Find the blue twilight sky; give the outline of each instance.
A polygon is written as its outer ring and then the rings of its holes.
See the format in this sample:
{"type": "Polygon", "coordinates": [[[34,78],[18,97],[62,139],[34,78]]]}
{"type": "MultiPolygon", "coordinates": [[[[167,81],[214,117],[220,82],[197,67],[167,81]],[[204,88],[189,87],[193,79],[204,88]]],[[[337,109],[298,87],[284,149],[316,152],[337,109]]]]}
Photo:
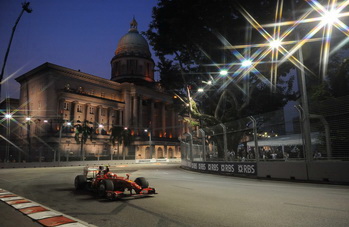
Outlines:
{"type": "MultiPolygon", "coordinates": [[[[138,23],[139,32],[147,30],[151,20],[152,8],[157,5],[157,0],[27,0],[33,10],[30,14],[24,12],[17,26],[6,65],[4,79],[10,78],[2,86],[1,102],[5,97],[19,98],[19,84],[13,79],[46,62],[50,62],[59,65],[109,79],[111,70],[110,61],[114,55],[119,39],[128,32],[131,21],[134,15],[138,23]]],[[[0,62],[2,67],[13,27],[22,9],[23,0],[0,0],[0,62]]]]}

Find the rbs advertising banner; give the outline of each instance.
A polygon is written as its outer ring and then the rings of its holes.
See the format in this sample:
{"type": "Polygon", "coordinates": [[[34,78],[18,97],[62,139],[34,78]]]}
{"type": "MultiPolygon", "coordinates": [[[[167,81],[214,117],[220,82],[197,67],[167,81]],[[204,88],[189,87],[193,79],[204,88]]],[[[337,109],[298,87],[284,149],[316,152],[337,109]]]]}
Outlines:
{"type": "Polygon", "coordinates": [[[201,171],[210,172],[225,173],[238,174],[256,176],[257,174],[257,167],[256,163],[247,163],[237,162],[233,163],[231,162],[227,163],[203,162],[190,162],[188,161],[184,163],[183,164],[190,168],[194,170],[201,171]]]}

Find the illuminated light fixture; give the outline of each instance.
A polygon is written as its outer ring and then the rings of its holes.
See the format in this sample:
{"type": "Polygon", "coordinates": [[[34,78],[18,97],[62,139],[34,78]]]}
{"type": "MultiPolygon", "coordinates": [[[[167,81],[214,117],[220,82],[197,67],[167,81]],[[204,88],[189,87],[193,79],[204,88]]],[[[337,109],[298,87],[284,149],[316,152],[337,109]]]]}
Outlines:
{"type": "Polygon", "coordinates": [[[101,124],[99,124],[99,128],[103,128],[104,126],[101,124]]]}
{"type": "Polygon", "coordinates": [[[245,60],[243,61],[242,62],[242,67],[248,67],[252,65],[252,61],[250,60],[245,60]]]}
{"type": "Polygon", "coordinates": [[[48,120],[44,120],[44,123],[48,123],[48,120]]]}
{"type": "Polygon", "coordinates": [[[337,21],[339,17],[339,13],[335,10],[330,10],[332,11],[326,11],[323,15],[321,19],[322,25],[329,24],[327,25],[332,25],[337,21]]]}
{"type": "Polygon", "coordinates": [[[281,45],[281,41],[278,39],[277,39],[270,41],[269,44],[272,49],[278,49],[281,45]]]}
{"type": "Polygon", "coordinates": [[[201,81],[204,83],[210,85],[214,84],[213,83],[210,79],[209,81],[201,81]]]}
{"type": "Polygon", "coordinates": [[[228,75],[228,70],[221,70],[219,74],[222,76],[224,76],[228,75]]]}
{"type": "Polygon", "coordinates": [[[9,119],[13,117],[12,116],[11,114],[5,114],[5,118],[9,119]]]}
{"type": "Polygon", "coordinates": [[[124,127],[124,130],[128,130],[128,128],[126,127],[124,127]]]}
{"type": "Polygon", "coordinates": [[[199,92],[204,92],[204,89],[203,88],[199,88],[198,91],[199,92]]]}
{"type": "Polygon", "coordinates": [[[70,126],[71,124],[71,122],[67,122],[67,125],[70,126]]]}
{"type": "Polygon", "coordinates": [[[26,117],[26,121],[30,121],[32,119],[30,117],[26,117]]]}
{"type": "Polygon", "coordinates": [[[144,129],[144,132],[148,132],[148,129],[144,129]]]}

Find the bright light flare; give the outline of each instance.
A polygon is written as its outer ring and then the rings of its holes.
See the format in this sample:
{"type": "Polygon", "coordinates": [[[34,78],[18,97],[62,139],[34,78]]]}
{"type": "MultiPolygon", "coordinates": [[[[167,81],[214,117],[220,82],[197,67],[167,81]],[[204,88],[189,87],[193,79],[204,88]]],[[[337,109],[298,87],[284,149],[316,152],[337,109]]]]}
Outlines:
{"type": "Polygon", "coordinates": [[[329,11],[326,11],[321,18],[321,21],[323,25],[329,24],[327,25],[332,25],[336,23],[338,23],[339,13],[338,14],[337,10],[333,10],[329,11]]]}
{"type": "MultiPolygon", "coordinates": [[[[332,33],[333,27],[335,27],[347,36],[345,43],[348,41],[349,33],[349,29],[347,25],[342,22],[339,18],[346,16],[349,16],[347,12],[342,12],[349,4],[349,0],[338,2],[335,0],[329,0],[327,5],[322,5],[316,0],[309,0],[308,3],[320,16],[320,21],[318,25],[313,30],[319,31],[320,29],[324,29],[323,36],[323,41],[321,49],[320,64],[322,71],[322,77],[325,78],[327,74],[327,71],[330,53],[332,33]]],[[[336,46],[335,50],[339,50],[336,46]]],[[[343,43],[338,45],[345,45],[343,43]]],[[[316,33],[310,33],[312,35],[316,33]]]]}
{"type": "Polygon", "coordinates": [[[25,119],[26,121],[30,121],[32,119],[30,117],[26,117],[25,119]]]}
{"type": "Polygon", "coordinates": [[[250,67],[252,65],[252,61],[250,60],[245,60],[243,61],[242,62],[242,67],[250,67]]]}
{"type": "Polygon", "coordinates": [[[11,119],[12,117],[12,115],[10,114],[5,114],[5,118],[7,119],[11,119]]]}
{"type": "Polygon", "coordinates": [[[273,40],[269,42],[269,44],[272,49],[279,49],[277,48],[281,47],[281,41],[278,39],[274,40],[273,40]]]}
{"type": "Polygon", "coordinates": [[[198,91],[198,92],[202,93],[200,92],[204,92],[204,89],[203,88],[199,88],[198,91]]]}
{"type": "Polygon", "coordinates": [[[220,70],[219,74],[222,76],[227,76],[228,74],[228,70],[220,70]]]}

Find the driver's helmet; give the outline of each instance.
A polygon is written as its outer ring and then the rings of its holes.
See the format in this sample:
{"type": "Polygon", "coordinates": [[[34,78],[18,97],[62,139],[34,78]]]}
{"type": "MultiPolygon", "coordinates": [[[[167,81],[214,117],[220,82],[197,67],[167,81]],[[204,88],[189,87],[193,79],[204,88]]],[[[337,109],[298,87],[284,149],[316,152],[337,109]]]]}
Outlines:
{"type": "Polygon", "coordinates": [[[98,170],[98,174],[101,175],[102,175],[105,168],[104,166],[99,166],[98,170]]]}

